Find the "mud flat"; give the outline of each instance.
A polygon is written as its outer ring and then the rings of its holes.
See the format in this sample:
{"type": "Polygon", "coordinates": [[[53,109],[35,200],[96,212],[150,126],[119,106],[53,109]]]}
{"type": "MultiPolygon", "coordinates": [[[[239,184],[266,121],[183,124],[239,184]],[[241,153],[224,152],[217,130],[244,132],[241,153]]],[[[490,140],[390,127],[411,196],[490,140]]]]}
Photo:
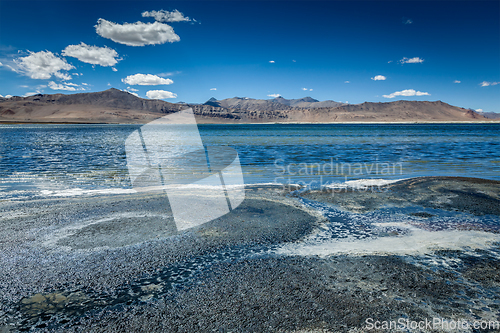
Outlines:
{"type": "Polygon", "coordinates": [[[284,189],[279,186],[248,186],[244,203],[228,215],[197,227],[178,233],[165,196],[138,194],[70,198],[50,198],[34,201],[5,201],[0,203],[0,332],[18,331],[133,332],[153,331],[180,332],[360,332],[365,330],[368,319],[387,321],[403,318],[413,321],[440,319],[450,322],[500,321],[500,183],[486,180],[441,177],[411,179],[375,188],[366,187],[308,192],[298,188],[284,189]]]}

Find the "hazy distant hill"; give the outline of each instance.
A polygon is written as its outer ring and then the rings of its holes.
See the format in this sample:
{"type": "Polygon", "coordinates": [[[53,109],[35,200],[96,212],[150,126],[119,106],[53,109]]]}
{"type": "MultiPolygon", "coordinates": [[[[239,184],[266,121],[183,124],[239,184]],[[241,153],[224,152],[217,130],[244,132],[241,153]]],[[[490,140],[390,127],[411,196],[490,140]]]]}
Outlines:
{"type": "Polygon", "coordinates": [[[331,101],[330,100],[321,102],[310,97],[306,97],[299,99],[286,99],[282,97],[267,100],[257,99],[253,99],[245,97],[235,97],[222,100],[218,100],[214,98],[209,99],[205,104],[206,105],[250,111],[261,111],[282,110],[303,109],[310,108],[335,107],[342,105],[342,103],[331,101]]]}
{"type": "Polygon", "coordinates": [[[110,89],[102,92],[69,94],[42,94],[26,97],[0,98],[0,122],[38,122],[101,123],[146,123],[170,113],[192,107],[199,123],[247,123],[270,122],[421,122],[438,121],[442,122],[463,121],[490,121],[486,118],[472,110],[455,107],[440,101],[433,102],[421,101],[399,101],[384,103],[341,104],[333,101],[320,102],[309,97],[289,100],[280,97],[270,100],[262,100],[246,98],[231,98],[219,101],[212,98],[204,104],[171,103],[160,100],[143,99],[118,89],[110,89]]]}
{"type": "Polygon", "coordinates": [[[477,113],[489,119],[500,119],[500,113],[492,112],[482,112],[478,111],[477,113]]]}

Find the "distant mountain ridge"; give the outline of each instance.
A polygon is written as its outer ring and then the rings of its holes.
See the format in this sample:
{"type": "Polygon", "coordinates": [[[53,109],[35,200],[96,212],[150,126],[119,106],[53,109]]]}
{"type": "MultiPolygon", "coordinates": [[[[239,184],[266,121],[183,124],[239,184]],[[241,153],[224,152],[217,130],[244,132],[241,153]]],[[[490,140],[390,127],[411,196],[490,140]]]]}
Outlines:
{"type": "Polygon", "coordinates": [[[439,101],[409,101],[403,100],[384,103],[367,102],[359,104],[344,104],[332,101],[318,101],[310,97],[298,99],[286,99],[282,97],[266,100],[236,97],[222,100],[212,98],[203,104],[171,103],[161,100],[143,99],[124,91],[112,88],[101,92],[66,94],[40,94],[27,97],[0,98],[0,122],[7,123],[25,122],[50,123],[146,123],[165,115],[191,107],[199,123],[252,123],[275,122],[285,123],[296,122],[328,123],[343,122],[457,122],[493,121],[472,110],[458,107],[439,101]]]}
{"type": "Polygon", "coordinates": [[[329,100],[321,102],[310,97],[306,97],[298,99],[286,99],[280,96],[273,99],[264,100],[262,99],[255,99],[244,97],[237,97],[220,100],[213,98],[213,97],[203,104],[212,106],[251,111],[260,111],[283,110],[315,108],[332,107],[343,105],[342,103],[329,100]]]}
{"type": "Polygon", "coordinates": [[[475,111],[479,114],[489,119],[500,119],[500,113],[492,112],[475,111]]]}

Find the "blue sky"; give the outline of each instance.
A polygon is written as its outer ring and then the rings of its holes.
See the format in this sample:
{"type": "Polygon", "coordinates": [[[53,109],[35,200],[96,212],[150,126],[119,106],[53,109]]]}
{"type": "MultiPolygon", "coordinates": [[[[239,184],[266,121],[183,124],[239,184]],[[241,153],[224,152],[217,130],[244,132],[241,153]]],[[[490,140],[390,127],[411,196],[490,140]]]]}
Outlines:
{"type": "Polygon", "coordinates": [[[108,1],[0,1],[0,96],[36,94],[67,93],[101,91],[112,87],[136,93],[140,97],[199,103],[213,97],[220,99],[237,96],[266,99],[279,95],[289,99],[310,96],[319,100],[332,100],[352,103],[393,101],[397,99],[442,101],[462,107],[500,112],[500,1],[415,1],[352,2],[334,1],[220,1],[108,1]]]}

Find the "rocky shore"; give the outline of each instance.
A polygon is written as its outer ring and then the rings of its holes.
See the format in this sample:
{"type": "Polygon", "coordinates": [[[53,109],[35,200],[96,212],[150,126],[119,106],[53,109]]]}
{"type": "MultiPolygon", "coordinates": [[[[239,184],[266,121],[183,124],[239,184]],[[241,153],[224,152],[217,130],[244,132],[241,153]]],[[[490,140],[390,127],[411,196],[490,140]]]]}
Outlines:
{"type": "Polygon", "coordinates": [[[389,321],[404,318],[414,321],[437,318],[449,321],[500,321],[500,212],[500,183],[486,180],[439,177],[406,180],[373,190],[350,189],[343,192],[322,191],[310,192],[273,186],[248,186],[244,203],[229,214],[198,227],[178,233],[165,195],[135,194],[0,202],[0,332],[33,331],[137,332],[152,331],[175,332],[358,332],[366,330],[367,320],[389,321]],[[461,243],[452,244],[437,238],[421,249],[409,246],[408,252],[394,251],[389,244],[409,243],[418,232],[460,234],[461,243]]]}

